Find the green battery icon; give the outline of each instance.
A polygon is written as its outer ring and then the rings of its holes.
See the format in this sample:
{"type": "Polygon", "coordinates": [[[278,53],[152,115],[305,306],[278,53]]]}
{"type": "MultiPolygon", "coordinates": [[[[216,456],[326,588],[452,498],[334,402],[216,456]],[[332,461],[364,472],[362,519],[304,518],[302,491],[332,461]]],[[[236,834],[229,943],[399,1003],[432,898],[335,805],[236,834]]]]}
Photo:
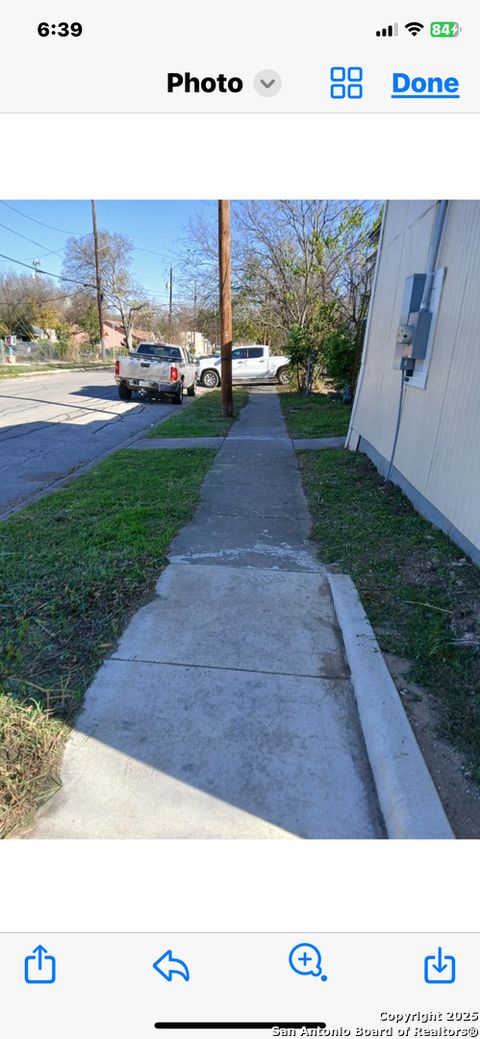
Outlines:
{"type": "Polygon", "coordinates": [[[458,36],[461,30],[459,23],[454,21],[435,21],[430,23],[430,35],[435,38],[445,39],[448,38],[453,38],[458,36]]]}

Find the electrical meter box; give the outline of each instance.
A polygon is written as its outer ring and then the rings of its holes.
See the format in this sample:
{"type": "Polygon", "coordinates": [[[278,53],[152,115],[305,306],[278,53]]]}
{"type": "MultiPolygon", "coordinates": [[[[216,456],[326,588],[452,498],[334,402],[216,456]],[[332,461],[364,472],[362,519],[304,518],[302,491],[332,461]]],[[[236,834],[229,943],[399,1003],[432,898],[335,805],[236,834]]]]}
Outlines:
{"type": "Polygon", "coordinates": [[[419,312],[426,281],[426,274],[414,274],[406,279],[400,314],[400,324],[408,324],[410,314],[419,312]]]}
{"type": "Polygon", "coordinates": [[[394,360],[394,368],[403,369],[411,375],[415,367],[415,360],[425,358],[432,318],[431,310],[420,310],[427,277],[427,274],[414,274],[406,279],[397,333],[394,360]],[[413,363],[407,363],[407,359],[413,363]]]}

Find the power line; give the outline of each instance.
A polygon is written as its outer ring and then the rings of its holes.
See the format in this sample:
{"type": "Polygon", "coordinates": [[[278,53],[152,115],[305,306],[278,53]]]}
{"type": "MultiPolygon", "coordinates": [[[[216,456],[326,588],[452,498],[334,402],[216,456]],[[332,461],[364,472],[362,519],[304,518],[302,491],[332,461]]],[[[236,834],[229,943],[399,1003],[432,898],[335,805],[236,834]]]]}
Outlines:
{"type": "Polygon", "coordinates": [[[55,251],[50,250],[46,252],[41,254],[36,252],[28,257],[21,258],[26,262],[29,260],[37,260],[42,259],[55,253],[55,251]]]}
{"type": "Polygon", "coordinates": [[[32,270],[38,274],[45,275],[51,277],[74,284],[80,285],[85,288],[90,288],[96,290],[96,286],[86,283],[51,272],[40,270],[36,267],[32,265],[0,253],[0,258],[2,258],[32,270]]]}
{"type": "MultiPolygon", "coordinates": [[[[0,258],[5,259],[22,266],[33,271],[37,274],[51,277],[87,288],[92,289],[96,291],[96,286],[92,284],[83,282],[50,272],[41,270],[33,265],[27,263],[0,253],[0,258]]],[[[145,294],[150,297],[149,301],[158,306],[163,306],[168,307],[168,302],[153,298],[156,294],[147,290],[145,294]]],[[[75,295],[73,293],[68,295],[75,295]]]]}
{"type": "MultiPolygon", "coordinates": [[[[30,220],[46,228],[68,235],[81,238],[91,237],[92,232],[81,234],[78,232],[72,232],[68,230],[59,228],[41,221],[19,210],[15,207],[3,200],[0,200],[2,204],[25,218],[30,220]]],[[[164,258],[167,254],[178,258],[178,253],[165,247],[162,251],[153,250],[138,246],[134,244],[135,251],[141,251],[164,258]]],[[[31,239],[26,239],[31,241],[31,239]]]]}
{"type": "MultiPolygon", "coordinates": [[[[8,231],[29,242],[38,246],[43,249],[48,249],[43,243],[39,243],[35,240],[33,240],[10,227],[0,222],[0,227],[8,231]]],[[[54,254],[61,255],[64,250],[49,250],[43,255],[47,255],[54,254]]]]}
{"type": "Polygon", "coordinates": [[[23,212],[9,203],[3,200],[0,200],[1,204],[12,210],[18,214],[44,227],[58,232],[77,237],[91,237],[92,232],[85,234],[81,234],[77,232],[72,232],[68,230],[62,229],[38,220],[23,212]]]}
{"type": "Polygon", "coordinates": [[[77,294],[73,293],[69,293],[61,296],[42,298],[38,299],[38,303],[42,304],[50,302],[61,301],[68,299],[72,299],[77,294]]]}
{"type": "Polygon", "coordinates": [[[134,249],[137,251],[141,251],[147,253],[158,256],[162,258],[166,256],[167,254],[173,256],[178,259],[178,253],[165,247],[161,252],[134,245],[134,249]]]}

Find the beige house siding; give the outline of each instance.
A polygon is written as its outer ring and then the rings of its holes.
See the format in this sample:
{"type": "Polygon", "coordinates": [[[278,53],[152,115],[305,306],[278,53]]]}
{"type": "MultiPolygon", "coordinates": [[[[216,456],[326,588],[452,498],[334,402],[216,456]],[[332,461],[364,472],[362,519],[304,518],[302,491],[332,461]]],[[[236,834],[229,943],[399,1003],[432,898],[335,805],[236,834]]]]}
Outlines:
{"type": "MultiPolygon", "coordinates": [[[[480,554],[480,202],[454,201],[449,204],[436,268],[446,270],[425,390],[407,383],[392,476],[406,489],[418,507],[468,549],[470,544],[480,554]]],[[[395,433],[402,373],[393,367],[395,341],[405,280],[409,275],[425,271],[437,202],[412,202],[394,201],[387,204],[364,358],[364,372],[357,396],[348,446],[368,451],[383,470],[390,460],[395,433]]]]}

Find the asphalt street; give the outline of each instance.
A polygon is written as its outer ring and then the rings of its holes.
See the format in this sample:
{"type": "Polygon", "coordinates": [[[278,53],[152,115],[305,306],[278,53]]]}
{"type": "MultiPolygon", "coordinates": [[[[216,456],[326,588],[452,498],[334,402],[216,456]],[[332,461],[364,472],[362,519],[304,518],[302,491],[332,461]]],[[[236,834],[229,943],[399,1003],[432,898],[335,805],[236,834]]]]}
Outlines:
{"type": "Polygon", "coordinates": [[[109,450],[119,447],[132,436],[146,430],[171,413],[178,413],[178,406],[162,403],[140,403],[134,400],[128,403],[120,401],[112,370],[42,374],[0,381],[0,512],[28,500],[36,493],[85,464],[100,458],[109,450]]]}

